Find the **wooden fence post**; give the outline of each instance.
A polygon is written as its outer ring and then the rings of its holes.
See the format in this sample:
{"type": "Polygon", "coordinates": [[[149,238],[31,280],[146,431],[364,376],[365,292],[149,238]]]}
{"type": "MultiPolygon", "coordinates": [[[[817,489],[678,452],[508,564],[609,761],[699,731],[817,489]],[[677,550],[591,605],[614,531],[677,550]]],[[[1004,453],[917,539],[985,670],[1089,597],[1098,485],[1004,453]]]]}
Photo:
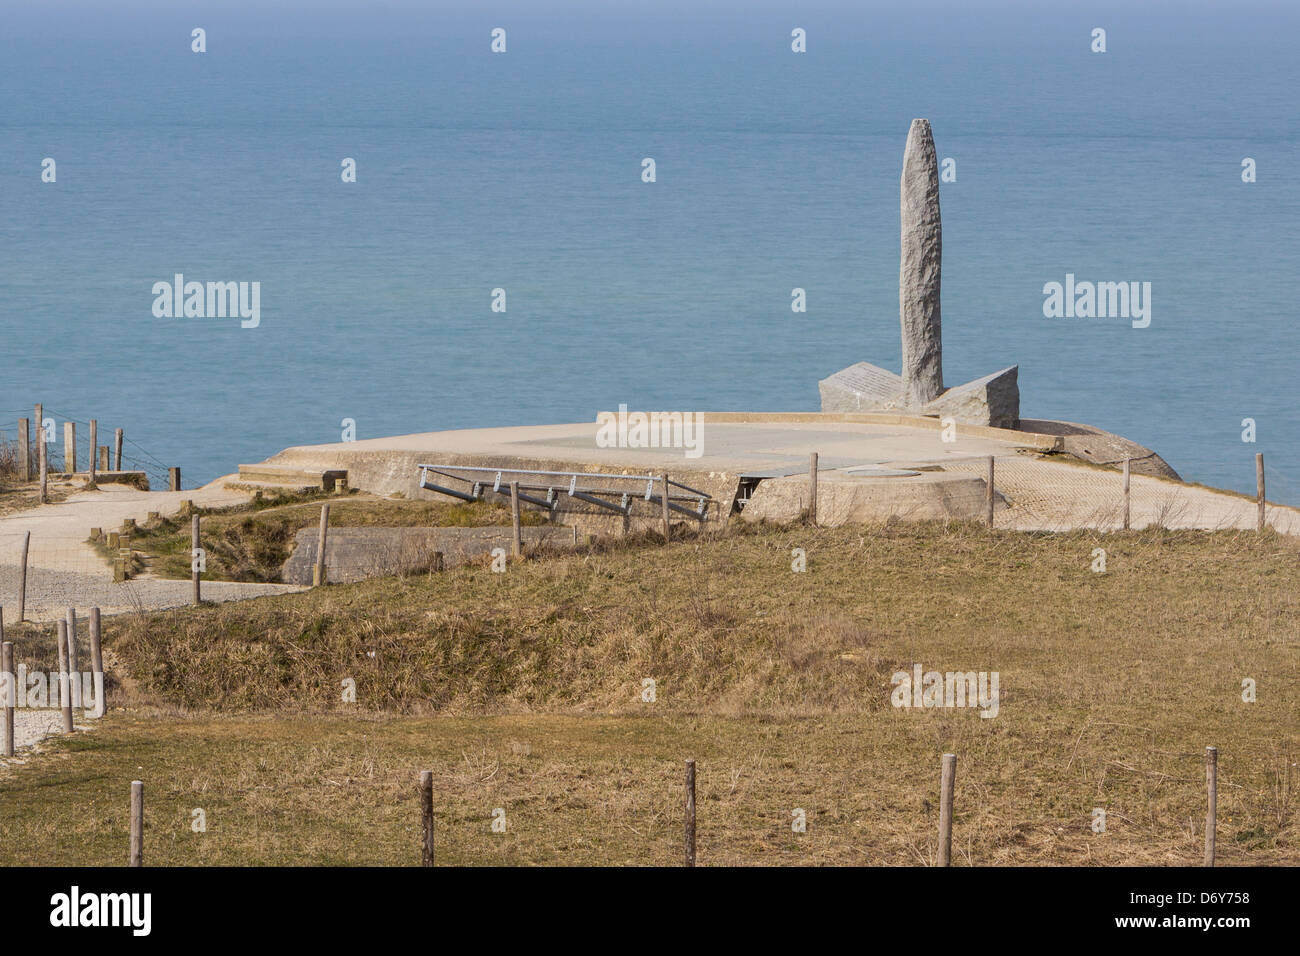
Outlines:
{"type": "Polygon", "coordinates": [[[663,485],[662,502],[662,518],[664,541],[665,545],[669,543],[671,538],[671,523],[670,514],[669,491],[670,486],[668,473],[664,472],[661,477],[663,485]]]}
{"type": "Polygon", "coordinates": [[[30,423],[28,418],[20,418],[18,422],[19,438],[19,461],[18,466],[24,482],[29,482],[32,478],[30,455],[30,423]]]}
{"type": "Polygon", "coordinates": [[[88,469],[89,477],[89,488],[94,489],[96,486],[96,469],[97,465],[96,461],[97,441],[97,419],[91,419],[89,423],[88,469]]]}
{"type": "Polygon", "coordinates": [[[78,674],[78,660],[76,632],[77,628],[75,607],[69,607],[66,612],[68,651],[68,672],[70,681],[69,696],[71,707],[81,707],[80,692],[81,685],[78,674]]]}
{"type": "Polygon", "coordinates": [[[951,866],[952,820],[955,782],[956,754],[944,754],[942,758],[940,808],[938,866],[946,867],[951,866]]]}
{"type": "Polygon", "coordinates": [[[1123,465],[1123,530],[1127,531],[1131,529],[1131,489],[1130,485],[1131,471],[1131,458],[1125,458],[1123,465]]]}
{"type": "Polygon", "coordinates": [[[420,772],[420,789],[422,832],[422,845],[421,866],[426,867],[431,867],[435,865],[434,825],[432,790],[432,771],[425,770],[420,772]]]}
{"type": "Polygon", "coordinates": [[[21,623],[25,618],[25,595],[26,589],[28,557],[31,534],[28,530],[24,535],[21,551],[20,568],[20,577],[18,597],[18,622],[21,623]]]}
{"type": "Polygon", "coordinates": [[[3,746],[3,756],[12,757],[15,753],[15,707],[17,691],[16,680],[13,657],[13,646],[12,642],[5,641],[0,644],[0,669],[7,675],[8,687],[4,702],[4,712],[5,722],[3,746]]]}
{"type": "Polygon", "coordinates": [[[39,504],[48,503],[48,452],[44,437],[44,429],[38,426],[38,458],[39,480],[39,504]]]}
{"type": "Polygon", "coordinates": [[[67,620],[60,618],[57,623],[58,658],[59,664],[58,681],[63,733],[73,733],[73,723],[69,683],[68,662],[67,620]]]}
{"type": "Polygon", "coordinates": [[[696,866],[696,765],[694,759],[687,759],[685,765],[685,830],[684,834],[685,866],[690,867],[696,866]]]}
{"type": "Polygon", "coordinates": [[[110,448],[106,445],[101,445],[98,450],[99,458],[99,473],[107,472],[111,470],[110,448]]]}
{"type": "Polygon", "coordinates": [[[1257,530],[1263,532],[1266,527],[1265,478],[1264,471],[1263,453],[1256,453],[1256,460],[1258,524],[1257,530]]]}
{"type": "Polygon", "coordinates": [[[313,580],[313,586],[321,586],[326,584],[327,578],[326,551],[330,505],[327,503],[322,505],[319,529],[317,562],[314,569],[313,580]]]}
{"type": "Polygon", "coordinates": [[[101,641],[101,616],[99,607],[91,607],[90,612],[89,633],[92,673],[98,678],[93,683],[96,695],[95,706],[92,716],[96,718],[103,717],[106,711],[104,696],[104,675],[101,641]]]}
{"type": "Polygon", "coordinates": [[[1206,749],[1206,775],[1208,800],[1205,832],[1204,865],[1211,868],[1215,865],[1217,814],[1217,748],[1209,745],[1206,749]]]}
{"type": "Polygon", "coordinates": [[[143,782],[136,780],[131,783],[130,794],[129,867],[141,867],[143,858],[143,782]]]}
{"type": "Polygon", "coordinates": [[[172,467],[168,469],[169,475],[169,491],[181,491],[181,476],[179,467],[172,467]]]}
{"type": "Polygon", "coordinates": [[[201,547],[200,540],[200,516],[195,513],[192,517],[191,537],[192,541],[192,597],[194,606],[201,604],[201,591],[199,561],[198,553],[201,547]]]}
{"type": "Polygon", "coordinates": [[[122,452],[123,448],[124,432],[122,428],[116,428],[114,441],[115,451],[114,470],[120,472],[122,469],[122,452]]]}
{"type": "Polygon", "coordinates": [[[41,486],[39,502],[44,504],[46,500],[46,483],[43,464],[45,457],[45,437],[43,413],[43,406],[40,402],[34,405],[34,421],[36,432],[37,455],[41,486]]]}
{"type": "Polygon", "coordinates": [[[69,476],[76,472],[76,427],[75,422],[67,421],[64,428],[64,470],[69,476]]]}
{"type": "Polygon", "coordinates": [[[811,525],[816,526],[818,519],[817,499],[818,495],[818,453],[813,451],[810,455],[809,476],[809,497],[808,520],[811,525]]]}
{"type": "Polygon", "coordinates": [[[522,548],[520,518],[519,489],[517,481],[510,481],[512,524],[512,555],[517,558],[522,555],[522,548]]]}
{"type": "Polygon", "coordinates": [[[994,525],[995,497],[995,465],[993,456],[988,456],[987,461],[986,494],[986,523],[988,528],[992,529],[994,525]]]}

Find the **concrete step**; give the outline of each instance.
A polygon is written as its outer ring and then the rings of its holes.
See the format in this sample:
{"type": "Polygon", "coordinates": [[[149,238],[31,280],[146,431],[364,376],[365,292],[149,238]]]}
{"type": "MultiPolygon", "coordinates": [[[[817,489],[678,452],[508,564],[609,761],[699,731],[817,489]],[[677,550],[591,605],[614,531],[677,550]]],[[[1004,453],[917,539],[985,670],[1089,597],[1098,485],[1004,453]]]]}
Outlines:
{"type": "Polygon", "coordinates": [[[230,481],[223,483],[222,488],[229,491],[246,492],[276,492],[297,495],[304,495],[321,491],[321,486],[317,484],[309,485],[280,482],[244,481],[230,481]]]}
{"type": "Polygon", "coordinates": [[[240,464],[237,483],[228,483],[226,487],[230,487],[234,484],[272,486],[278,488],[305,488],[309,490],[321,490],[328,493],[347,490],[347,470],[314,470],[264,464],[246,465],[240,464]]]}

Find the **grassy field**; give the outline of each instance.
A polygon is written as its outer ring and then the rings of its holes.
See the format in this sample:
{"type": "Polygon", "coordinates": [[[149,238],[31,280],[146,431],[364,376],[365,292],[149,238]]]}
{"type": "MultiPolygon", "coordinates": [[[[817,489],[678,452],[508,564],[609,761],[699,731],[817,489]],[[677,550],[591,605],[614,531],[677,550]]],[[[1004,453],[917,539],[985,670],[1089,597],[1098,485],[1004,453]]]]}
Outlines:
{"type": "MultiPolygon", "coordinates": [[[[336,586],[281,598],[118,618],[105,623],[110,665],[121,677],[110,716],[89,732],[46,742],[47,753],[0,773],[0,863],[119,863],[125,853],[126,793],[131,778],[147,781],[147,858],[154,863],[416,863],[418,854],[417,771],[434,771],[440,854],[447,863],[675,863],[680,852],[682,760],[700,761],[700,863],[923,863],[934,859],[940,754],[959,754],[954,859],[964,865],[1197,863],[1204,819],[1204,746],[1219,746],[1219,855],[1224,864],[1300,864],[1296,785],[1300,745],[1300,553],[1295,540],[1270,534],[1167,532],[1037,535],[935,525],[866,529],[756,528],[664,547],[642,544],[515,564],[503,575],[472,565],[443,574],[336,586]],[[920,663],[925,670],[999,672],[999,715],[986,720],[975,709],[891,707],[892,675],[920,663]],[[192,809],[207,811],[208,832],[190,831],[192,809]],[[792,810],[806,810],[807,833],[791,832],[792,810]],[[793,549],[806,549],[807,572],[791,571],[793,549]],[[506,833],[491,832],[492,811],[505,810],[506,833]],[[1097,807],[1107,811],[1105,834],[1090,829],[1097,807]],[[1097,547],[1107,550],[1105,574],[1091,571],[1097,547]],[[1242,701],[1244,679],[1257,683],[1257,702],[1242,701]],[[643,680],[655,680],[656,701],[642,701],[643,680]],[[356,703],[343,701],[344,680],[355,681],[356,703]]],[[[33,655],[51,636],[27,626],[18,637],[33,655]]]]}

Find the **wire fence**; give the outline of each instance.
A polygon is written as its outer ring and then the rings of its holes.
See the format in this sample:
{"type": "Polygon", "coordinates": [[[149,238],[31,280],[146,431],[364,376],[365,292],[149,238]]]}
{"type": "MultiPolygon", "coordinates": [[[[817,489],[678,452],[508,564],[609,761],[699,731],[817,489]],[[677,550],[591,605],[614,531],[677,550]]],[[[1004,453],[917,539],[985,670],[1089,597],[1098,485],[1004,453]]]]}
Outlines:
{"type": "MultiPolygon", "coordinates": [[[[1254,498],[1140,474],[1130,474],[1126,480],[1122,470],[1030,457],[997,457],[994,464],[993,526],[998,529],[1061,532],[1080,529],[1104,531],[1151,528],[1217,530],[1258,528],[1258,503],[1254,498]]],[[[970,481],[945,483],[934,497],[950,515],[986,519],[989,506],[987,478],[988,456],[941,460],[934,466],[942,470],[928,477],[965,475],[970,481]]],[[[1265,524],[1283,534],[1300,534],[1300,510],[1277,504],[1269,495],[1265,510],[1265,524]]],[[[906,501],[899,504],[899,517],[908,517],[906,501]]],[[[1291,484],[1281,475],[1274,486],[1291,484]]],[[[919,502],[914,511],[925,510],[919,502]]]]}
{"type": "MultiPolygon", "coordinates": [[[[124,433],[119,470],[117,454],[110,443],[106,444],[103,439],[113,437],[113,432],[103,427],[104,423],[99,423],[97,439],[98,448],[91,448],[89,433],[90,421],[47,407],[42,407],[42,416],[55,420],[55,437],[46,443],[47,464],[52,474],[67,474],[69,461],[64,432],[59,426],[68,422],[77,426],[72,457],[79,473],[87,471],[93,456],[95,469],[105,471],[132,471],[145,473],[152,489],[167,489],[170,482],[169,466],[159,460],[145,448],[124,433]],[[100,448],[109,448],[109,468],[101,468],[100,448]]],[[[34,408],[0,411],[0,420],[29,419],[29,459],[33,473],[36,469],[38,453],[36,431],[42,425],[34,421],[34,408]]],[[[16,423],[12,431],[0,428],[0,445],[17,445],[22,440],[16,423]]]]}
{"type": "MultiPolygon", "coordinates": [[[[837,771],[809,771],[778,753],[744,770],[745,786],[737,790],[740,772],[720,759],[686,760],[683,801],[655,797],[667,780],[651,780],[642,839],[665,839],[670,828],[685,835],[678,859],[688,866],[711,862],[711,815],[726,814],[731,821],[724,854],[737,863],[736,819],[752,819],[753,813],[734,813],[736,793],[761,792],[770,798],[789,791],[792,800],[773,811],[797,834],[806,832],[828,805],[857,812],[888,809],[891,800],[938,805],[937,829],[922,837],[915,824],[891,825],[897,855],[872,862],[985,865],[1032,861],[1080,861],[1110,835],[1118,835],[1139,857],[1127,862],[1201,862],[1208,866],[1287,859],[1284,835],[1294,824],[1300,775],[1300,741],[1293,735],[1255,742],[1232,740],[1228,747],[1188,748],[1162,728],[1088,718],[1075,736],[1060,740],[1050,771],[1039,775],[1024,813],[1016,796],[1007,796],[1007,767],[987,745],[943,755],[940,767],[909,769],[902,784],[875,798],[868,794],[825,793],[837,771]]],[[[99,662],[99,606],[60,607],[55,619],[68,624],[29,631],[5,663],[26,678],[17,685],[25,697],[16,710],[9,699],[2,723],[17,729],[8,756],[51,736],[66,735],[104,713],[105,689],[113,685],[99,662]],[[55,634],[66,634],[76,643],[67,657],[70,682],[53,679],[65,670],[55,634]],[[49,680],[27,680],[36,673],[49,680]]],[[[435,863],[432,778],[442,777],[444,798],[459,806],[466,800],[454,769],[420,773],[421,856],[425,866],[435,863]]],[[[627,783],[624,774],[604,792],[585,773],[581,806],[606,815],[605,800],[614,798],[625,813],[627,783]]],[[[444,816],[443,841],[470,818],[459,811],[444,816]]],[[[378,766],[379,779],[391,797],[390,770],[378,766]]],[[[134,832],[133,860],[141,857],[143,832],[134,832]]],[[[535,766],[522,776],[538,780],[535,766]]],[[[483,763],[499,764],[484,750],[483,763]]],[[[528,841],[526,829],[516,839],[528,841]]]]}

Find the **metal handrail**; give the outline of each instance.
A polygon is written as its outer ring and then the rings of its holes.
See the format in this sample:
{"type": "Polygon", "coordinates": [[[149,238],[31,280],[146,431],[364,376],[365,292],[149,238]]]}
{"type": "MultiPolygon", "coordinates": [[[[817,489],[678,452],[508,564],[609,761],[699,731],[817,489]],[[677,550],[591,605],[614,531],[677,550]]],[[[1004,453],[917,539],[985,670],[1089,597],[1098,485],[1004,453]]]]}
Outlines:
{"type": "Polygon", "coordinates": [[[552,511],[558,506],[560,493],[626,515],[630,513],[632,496],[624,489],[579,488],[577,483],[580,478],[599,478],[646,483],[645,494],[640,496],[647,502],[662,503],[667,496],[669,509],[704,520],[713,496],[669,478],[661,495],[654,494],[654,483],[663,481],[663,476],[538,470],[440,464],[418,464],[421,488],[469,501],[479,501],[489,486],[487,481],[477,481],[454,473],[458,471],[496,475],[489,490],[501,495],[502,477],[506,474],[568,478],[568,491],[554,484],[519,484],[521,500],[552,511]],[[428,478],[431,473],[471,485],[469,493],[433,483],[428,478]],[[673,503],[673,499],[697,501],[696,509],[692,510],[673,503]],[[621,500],[617,505],[597,497],[598,494],[617,497],[621,500]],[[524,491],[546,492],[546,499],[525,495],[524,491]],[[673,495],[673,487],[686,491],[687,495],[673,495]]]}

